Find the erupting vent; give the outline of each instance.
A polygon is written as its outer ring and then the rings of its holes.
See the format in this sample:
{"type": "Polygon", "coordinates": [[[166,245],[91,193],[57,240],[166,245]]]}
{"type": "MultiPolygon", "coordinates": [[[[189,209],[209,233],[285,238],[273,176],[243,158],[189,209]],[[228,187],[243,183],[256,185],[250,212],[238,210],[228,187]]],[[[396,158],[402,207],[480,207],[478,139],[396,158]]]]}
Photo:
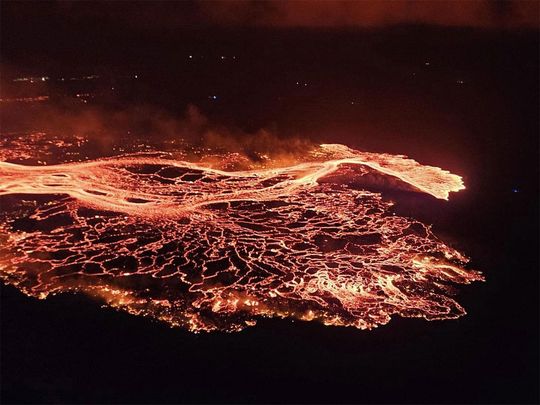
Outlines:
{"type": "MultiPolygon", "coordinates": [[[[466,258],[435,237],[427,225],[392,213],[391,204],[366,186],[375,178],[386,179],[384,185],[426,193],[442,200],[463,188],[461,178],[436,167],[424,166],[402,156],[359,152],[340,145],[321,145],[299,161],[282,167],[276,164],[233,171],[228,170],[230,155],[224,154],[211,165],[184,161],[163,153],[135,153],[79,162],[34,166],[0,162],[0,277],[30,296],[44,298],[53,293],[79,291],[134,314],[147,315],[194,331],[215,330],[237,331],[264,317],[288,317],[367,329],[387,323],[394,314],[406,317],[422,317],[429,320],[456,318],[466,313],[452,297],[453,284],[483,279],[479,272],[463,269],[466,258]]],[[[12,161],[30,156],[32,147],[4,149],[2,159],[12,161]]]]}

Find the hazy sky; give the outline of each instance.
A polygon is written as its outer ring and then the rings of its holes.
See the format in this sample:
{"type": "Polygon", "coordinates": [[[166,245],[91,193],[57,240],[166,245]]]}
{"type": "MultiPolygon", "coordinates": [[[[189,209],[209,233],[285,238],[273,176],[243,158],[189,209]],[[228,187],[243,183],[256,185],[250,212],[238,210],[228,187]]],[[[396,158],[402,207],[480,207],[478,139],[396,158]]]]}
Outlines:
{"type": "Polygon", "coordinates": [[[67,23],[87,19],[97,18],[102,22],[113,22],[121,29],[164,31],[186,27],[227,26],[295,27],[333,27],[337,28],[366,27],[377,27],[398,24],[428,24],[448,26],[463,26],[491,28],[539,27],[539,2],[524,0],[469,0],[455,1],[367,0],[363,1],[333,0],[308,1],[302,0],[268,0],[243,0],[213,1],[191,0],[166,2],[150,1],[141,2],[129,1],[82,2],[78,1],[29,2],[2,1],[2,20],[7,23],[9,19],[23,17],[29,24],[34,19],[50,19],[56,22],[60,20],[67,23]]]}

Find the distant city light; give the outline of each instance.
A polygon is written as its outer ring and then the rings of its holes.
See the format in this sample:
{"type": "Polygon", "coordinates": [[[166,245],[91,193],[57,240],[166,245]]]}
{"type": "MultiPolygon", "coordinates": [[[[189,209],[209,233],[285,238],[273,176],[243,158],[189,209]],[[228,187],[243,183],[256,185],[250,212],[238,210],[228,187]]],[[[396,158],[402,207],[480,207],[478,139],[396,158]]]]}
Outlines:
{"type": "Polygon", "coordinates": [[[49,96],[36,96],[38,97],[33,97],[13,98],[0,98],[0,103],[21,102],[27,103],[45,101],[49,99],[49,96]]]}
{"type": "Polygon", "coordinates": [[[28,81],[32,83],[34,83],[34,81],[44,81],[49,80],[49,78],[48,76],[45,76],[41,77],[24,77],[16,78],[11,81],[16,82],[24,82],[28,81]]]}

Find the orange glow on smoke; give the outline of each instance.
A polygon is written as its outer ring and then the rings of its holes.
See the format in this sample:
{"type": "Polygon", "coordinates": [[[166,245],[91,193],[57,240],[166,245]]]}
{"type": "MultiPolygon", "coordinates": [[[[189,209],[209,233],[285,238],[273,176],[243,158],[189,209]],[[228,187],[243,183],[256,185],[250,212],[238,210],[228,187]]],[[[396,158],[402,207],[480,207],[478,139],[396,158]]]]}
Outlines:
{"type": "Polygon", "coordinates": [[[390,185],[398,185],[442,199],[464,188],[461,178],[437,167],[425,166],[403,156],[360,152],[341,145],[323,144],[292,165],[269,161],[266,167],[235,171],[226,170],[231,155],[220,155],[221,163],[211,165],[184,161],[161,154],[137,153],[88,161],[38,166],[15,164],[22,151],[5,150],[0,153],[0,201],[2,205],[0,228],[0,277],[27,294],[39,298],[65,291],[79,291],[134,314],[147,315],[193,331],[225,330],[234,331],[253,325],[259,317],[285,317],[369,329],[388,322],[391,316],[422,317],[429,320],[457,318],[466,312],[451,296],[453,289],[449,284],[482,280],[480,273],[463,268],[468,259],[436,238],[426,224],[394,214],[380,193],[365,190],[374,175],[385,178],[390,185]]]}

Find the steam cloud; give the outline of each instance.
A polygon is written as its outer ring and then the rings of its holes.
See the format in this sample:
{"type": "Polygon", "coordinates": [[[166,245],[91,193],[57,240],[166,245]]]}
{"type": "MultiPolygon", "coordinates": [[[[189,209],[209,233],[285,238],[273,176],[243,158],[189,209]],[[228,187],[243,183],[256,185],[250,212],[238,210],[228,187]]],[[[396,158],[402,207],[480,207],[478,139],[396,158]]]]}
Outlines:
{"type": "Polygon", "coordinates": [[[223,2],[200,2],[200,6],[210,21],[226,25],[251,25],[277,27],[376,27],[397,24],[425,24],[449,26],[492,27],[514,27],[519,26],[538,27],[538,2],[530,1],[502,1],[498,2],[488,1],[384,1],[292,1],[274,0],[266,2],[240,0],[223,2]]]}
{"type": "Polygon", "coordinates": [[[270,155],[275,160],[284,161],[295,160],[310,150],[314,145],[309,139],[292,136],[285,139],[264,128],[253,132],[248,132],[241,129],[212,122],[194,105],[189,105],[183,114],[177,116],[156,107],[148,105],[136,105],[117,110],[113,110],[98,106],[86,107],[80,111],[68,106],[50,105],[39,108],[32,117],[24,111],[2,112],[3,121],[2,132],[6,132],[13,128],[45,131],[58,134],[77,135],[90,139],[106,148],[124,138],[143,137],[148,140],[161,141],[171,140],[182,141],[198,147],[205,147],[226,152],[240,152],[256,162],[258,154],[270,155]]]}

